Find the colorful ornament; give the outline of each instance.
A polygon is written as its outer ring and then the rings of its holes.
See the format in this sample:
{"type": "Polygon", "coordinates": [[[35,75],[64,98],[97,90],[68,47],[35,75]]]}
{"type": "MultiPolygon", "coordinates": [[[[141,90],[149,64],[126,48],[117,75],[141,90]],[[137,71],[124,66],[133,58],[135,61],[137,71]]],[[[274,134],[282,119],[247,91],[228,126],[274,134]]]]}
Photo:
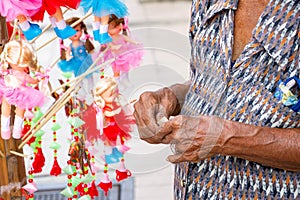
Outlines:
{"type": "Polygon", "coordinates": [[[126,168],[124,162],[124,158],[122,158],[121,161],[120,167],[117,171],[116,169],[116,180],[119,182],[126,179],[132,175],[130,171],[127,169],[126,168]]]}
{"type": "Polygon", "coordinates": [[[29,197],[25,198],[29,200],[33,199],[34,195],[32,194],[37,191],[37,189],[36,185],[33,180],[33,172],[34,171],[30,170],[28,172],[29,175],[28,182],[25,186],[21,187],[29,193],[29,195],[25,195],[29,197]]]}
{"type": "Polygon", "coordinates": [[[62,171],[61,168],[58,163],[57,158],[57,151],[60,147],[60,146],[57,142],[56,131],[62,127],[57,123],[56,116],[57,115],[53,115],[52,120],[53,124],[51,128],[53,132],[53,141],[50,147],[51,148],[53,149],[54,153],[54,162],[52,168],[50,172],[50,175],[55,176],[57,176],[62,173],[60,172],[62,171]]]}
{"type": "Polygon", "coordinates": [[[38,173],[42,172],[42,168],[44,167],[45,163],[45,159],[44,155],[42,151],[41,144],[41,138],[39,137],[36,139],[39,141],[34,142],[38,145],[36,147],[36,151],[33,163],[32,162],[33,171],[34,173],[38,173]]]}
{"type": "Polygon", "coordinates": [[[109,178],[108,173],[108,166],[109,165],[105,164],[104,169],[104,176],[100,183],[98,185],[104,192],[105,196],[107,196],[108,195],[108,191],[112,188],[112,182],[109,178]]]}

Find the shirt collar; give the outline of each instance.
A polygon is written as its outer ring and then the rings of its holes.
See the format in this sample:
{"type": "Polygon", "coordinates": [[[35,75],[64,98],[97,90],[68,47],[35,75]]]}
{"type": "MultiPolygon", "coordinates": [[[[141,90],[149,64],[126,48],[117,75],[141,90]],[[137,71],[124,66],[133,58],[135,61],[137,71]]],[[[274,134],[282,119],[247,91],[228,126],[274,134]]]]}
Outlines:
{"type": "Polygon", "coordinates": [[[284,67],[290,61],[289,59],[297,55],[298,53],[296,48],[299,48],[293,44],[298,42],[300,37],[299,33],[300,15],[300,4],[296,1],[276,0],[271,0],[269,4],[261,16],[259,20],[253,33],[253,37],[265,48],[268,53],[278,64],[280,66],[284,67]]]}
{"type": "Polygon", "coordinates": [[[210,7],[209,7],[204,17],[204,20],[203,25],[205,25],[209,20],[210,19],[218,13],[222,11],[223,10],[228,10],[233,9],[231,10],[236,10],[238,5],[238,0],[218,0],[210,7]]]}

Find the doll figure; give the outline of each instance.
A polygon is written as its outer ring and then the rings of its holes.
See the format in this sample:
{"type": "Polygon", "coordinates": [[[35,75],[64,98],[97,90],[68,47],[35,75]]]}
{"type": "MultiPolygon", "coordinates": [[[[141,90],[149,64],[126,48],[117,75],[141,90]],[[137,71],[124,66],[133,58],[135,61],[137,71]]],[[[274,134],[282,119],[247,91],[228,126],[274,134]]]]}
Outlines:
{"type": "Polygon", "coordinates": [[[71,37],[71,36],[76,34],[76,32],[73,28],[66,24],[65,20],[64,19],[61,7],[63,7],[75,9],[79,6],[80,0],[42,0],[42,5],[38,12],[33,16],[32,15],[32,20],[39,21],[43,21],[45,11],[49,14],[51,23],[57,36],[62,39],[65,39],[71,37]]]}
{"type": "Polygon", "coordinates": [[[85,12],[87,12],[91,7],[94,17],[94,21],[92,25],[93,27],[93,31],[94,39],[100,43],[101,44],[106,44],[112,41],[112,38],[109,36],[108,31],[108,27],[109,15],[113,14],[120,18],[128,15],[128,9],[126,5],[120,0],[82,0],[80,4],[81,8],[82,6],[85,12]]]}
{"type": "Polygon", "coordinates": [[[37,84],[40,80],[30,77],[29,72],[37,69],[37,59],[33,48],[28,42],[20,40],[21,41],[13,41],[8,42],[5,46],[1,56],[1,66],[0,91],[0,98],[2,102],[1,111],[1,137],[6,140],[10,138],[11,134],[10,127],[10,123],[11,105],[16,106],[14,123],[13,130],[13,138],[18,139],[21,137],[21,133],[23,126],[23,121],[25,110],[33,108],[37,106],[42,106],[44,101],[44,94],[37,90],[32,87],[28,86],[28,84],[37,84]]]}
{"type": "MultiPolygon", "coordinates": [[[[72,72],[75,77],[79,76],[86,72],[92,64],[93,62],[92,58],[91,53],[93,53],[94,48],[93,44],[89,40],[90,37],[87,31],[86,25],[82,22],[81,22],[73,28],[76,30],[76,34],[70,37],[71,42],[70,47],[65,50],[64,46],[61,50],[61,60],[58,64],[58,67],[64,72],[72,72]],[[83,32],[85,35],[85,41],[81,40],[83,32]]],[[[82,83],[80,91],[78,92],[79,96],[76,96],[81,100],[85,98],[86,94],[91,94],[91,92],[93,85],[94,78],[93,74],[95,74],[98,72],[95,72],[86,76],[82,83]]],[[[74,17],[67,20],[67,24],[71,24],[77,21],[80,18],[74,17]]]]}
{"type": "MultiPolygon", "coordinates": [[[[68,38],[71,40],[70,48],[67,48],[65,52],[63,48],[62,51],[61,60],[58,64],[59,68],[64,72],[72,72],[74,75],[76,77],[82,74],[87,71],[87,70],[93,62],[90,53],[92,53],[94,49],[94,45],[90,42],[89,37],[86,26],[84,23],[85,22],[81,22],[73,28],[76,30],[76,34],[68,38]],[[84,32],[86,40],[85,41],[81,40],[82,35],[84,32]]],[[[67,24],[71,24],[77,21],[80,18],[74,17],[67,20],[67,24]]]]}
{"type": "Polygon", "coordinates": [[[108,164],[115,163],[119,162],[123,155],[122,151],[117,148],[117,144],[123,145],[127,140],[131,138],[130,134],[131,130],[131,126],[134,124],[134,120],[132,114],[126,111],[126,106],[121,105],[120,99],[120,95],[118,91],[117,82],[111,77],[105,77],[97,83],[94,92],[94,99],[96,107],[98,108],[97,113],[97,124],[100,131],[100,138],[104,144],[105,158],[105,162],[108,164]]]}
{"type": "Polygon", "coordinates": [[[21,0],[23,1],[15,0],[4,0],[0,2],[0,15],[4,17],[6,17],[6,22],[10,22],[16,19],[18,20],[18,24],[24,35],[27,40],[31,40],[35,37],[41,34],[42,31],[38,25],[33,23],[29,22],[27,18],[32,16],[39,11],[39,10],[42,5],[42,0],[21,0]]]}
{"type": "Polygon", "coordinates": [[[114,78],[119,79],[120,83],[119,88],[129,86],[128,71],[131,69],[139,66],[142,60],[143,56],[143,46],[128,36],[127,35],[126,25],[124,18],[118,18],[114,15],[111,15],[109,22],[109,27],[108,32],[112,38],[112,42],[108,46],[110,47],[108,52],[105,55],[105,59],[109,59],[114,57],[117,59],[112,63],[112,67],[114,74],[114,78]]]}

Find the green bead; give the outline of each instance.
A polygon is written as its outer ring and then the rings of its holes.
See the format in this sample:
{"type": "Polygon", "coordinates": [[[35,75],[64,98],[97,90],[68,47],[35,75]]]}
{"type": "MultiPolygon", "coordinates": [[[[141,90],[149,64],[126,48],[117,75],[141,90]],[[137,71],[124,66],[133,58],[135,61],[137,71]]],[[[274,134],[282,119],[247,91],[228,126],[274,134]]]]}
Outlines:
{"type": "Polygon", "coordinates": [[[53,125],[52,123],[51,129],[52,131],[56,131],[60,129],[61,128],[60,124],[56,123],[54,123],[53,125]]]}
{"type": "Polygon", "coordinates": [[[45,133],[45,131],[44,131],[40,129],[41,130],[39,130],[33,135],[36,137],[42,137],[45,133]]]}
{"type": "Polygon", "coordinates": [[[67,79],[70,79],[73,75],[73,73],[71,72],[65,72],[61,74],[67,79]]]}
{"type": "Polygon", "coordinates": [[[86,184],[89,183],[90,183],[96,178],[94,177],[90,174],[88,174],[86,175],[82,178],[82,182],[86,184]]]}
{"type": "Polygon", "coordinates": [[[65,188],[63,191],[62,191],[59,193],[69,198],[73,197],[74,193],[74,189],[70,187],[65,188]]]}
{"type": "Polygon", "coordinates": [[[76,169],[76,167],[71,165],[66,166],[64,169],[63,167],[63,172],[64,172],[69,175],[74,173],[76,169]]]}
{"type": "Polygon", "coordinates": [[[43,115],[43,114],[40,110],[36,110],[38,111],[34,112],[34,119],[33,117],[32,122],[37,123],[38,119],[39,121],[40,119],[43,115]]]}
{"type": "Polygon", "coordinates": [[[60,148],[62,146],[60,144],[56,142],[52,142],[50,146],[51,149],[55,149],[56,150],[60,148]]]}

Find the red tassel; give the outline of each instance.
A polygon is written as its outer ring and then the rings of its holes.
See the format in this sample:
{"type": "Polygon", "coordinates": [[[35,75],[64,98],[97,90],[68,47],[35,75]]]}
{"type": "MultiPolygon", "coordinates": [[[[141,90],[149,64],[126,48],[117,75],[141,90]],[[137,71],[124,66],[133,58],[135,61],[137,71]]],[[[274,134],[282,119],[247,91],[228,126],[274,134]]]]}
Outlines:
{"type": "Polygon", "coordinates": [[[32,125],[26,124],[25,124],[22,131],[22,136],[23,136],[30,130],[31,126],[32,125]]]}
{"type": "Polygon", "coordinates": [[[31,143],[35,142],[36,139],[37,138],[33,136],[27,143],[29,145],[31,145],[31,143]]]}
{"type": "MultiPolygon", "coordinates": [[[[26,133],[27,135],[27,132],[31,129],[31,125],[27,124],[25,124],[22,130],[22,138],[26,133]]],[[[33,136],[27,143],[29,145],[31,145],[31,143],[35,142],[36,137],[33,136]]]]}
{"type": "Polygon", "coordinates": [[[124,171],[116,170],[116,180],[119,182],[126,179],[132,175],[130,171],[127,169],[124,171]]]}
{"type": "Polygon", "coordinates": [[[60,172],[62,171],[61,168],[58,163],[57,159],[55,157],[54,161],[50,174],[51,175],[53,176],[57,176],[62,173],[60,172]]]}
{"type": "Polygon", "coordinates": [[[98,191],[95,184],[95,182],[94,180],[91,184],[91,185],[88,192],[89,192],[90,197],[93,199],[94,199],[94,197],[99,195],[98,191]]]}
{"type": "Polygon", "coordinates": [[[103,182],[101,182],[97,185],[104,191],[106,197],[107,195],[108,197],[108,192],[110,188],[111,190],[112,186],[112,182],[111,181],[107,183],[103,182]]]}
{"type": "Polygon", "coordinates": [[[104,173],[104,178],[102,180],[98,185],[104,192],[105,194],[106,197],[108,194],[109,189],[113,188],[112,187],[112,183],[109,178],[107,172],[104,173]]]}
{"type": "Polygon", "coordinates": [[[116,180],[119,182],[126,179],[132,175],[130,171],[127,169],[126,169],[124,161],[124,157],[123,159],[122,157],[120,166],[119,170],[116,170],[116,180]]]}
{"type": "Polygon", "coordinates": [[[33,170],[34,173],[38,173],[42,172],[42,168],[45,164],[45,158],[43,154],[42,150],[39,146],[39,148],[37,148],[37,152],[35,156],[34,160],[32,164],[33,170]]]}

